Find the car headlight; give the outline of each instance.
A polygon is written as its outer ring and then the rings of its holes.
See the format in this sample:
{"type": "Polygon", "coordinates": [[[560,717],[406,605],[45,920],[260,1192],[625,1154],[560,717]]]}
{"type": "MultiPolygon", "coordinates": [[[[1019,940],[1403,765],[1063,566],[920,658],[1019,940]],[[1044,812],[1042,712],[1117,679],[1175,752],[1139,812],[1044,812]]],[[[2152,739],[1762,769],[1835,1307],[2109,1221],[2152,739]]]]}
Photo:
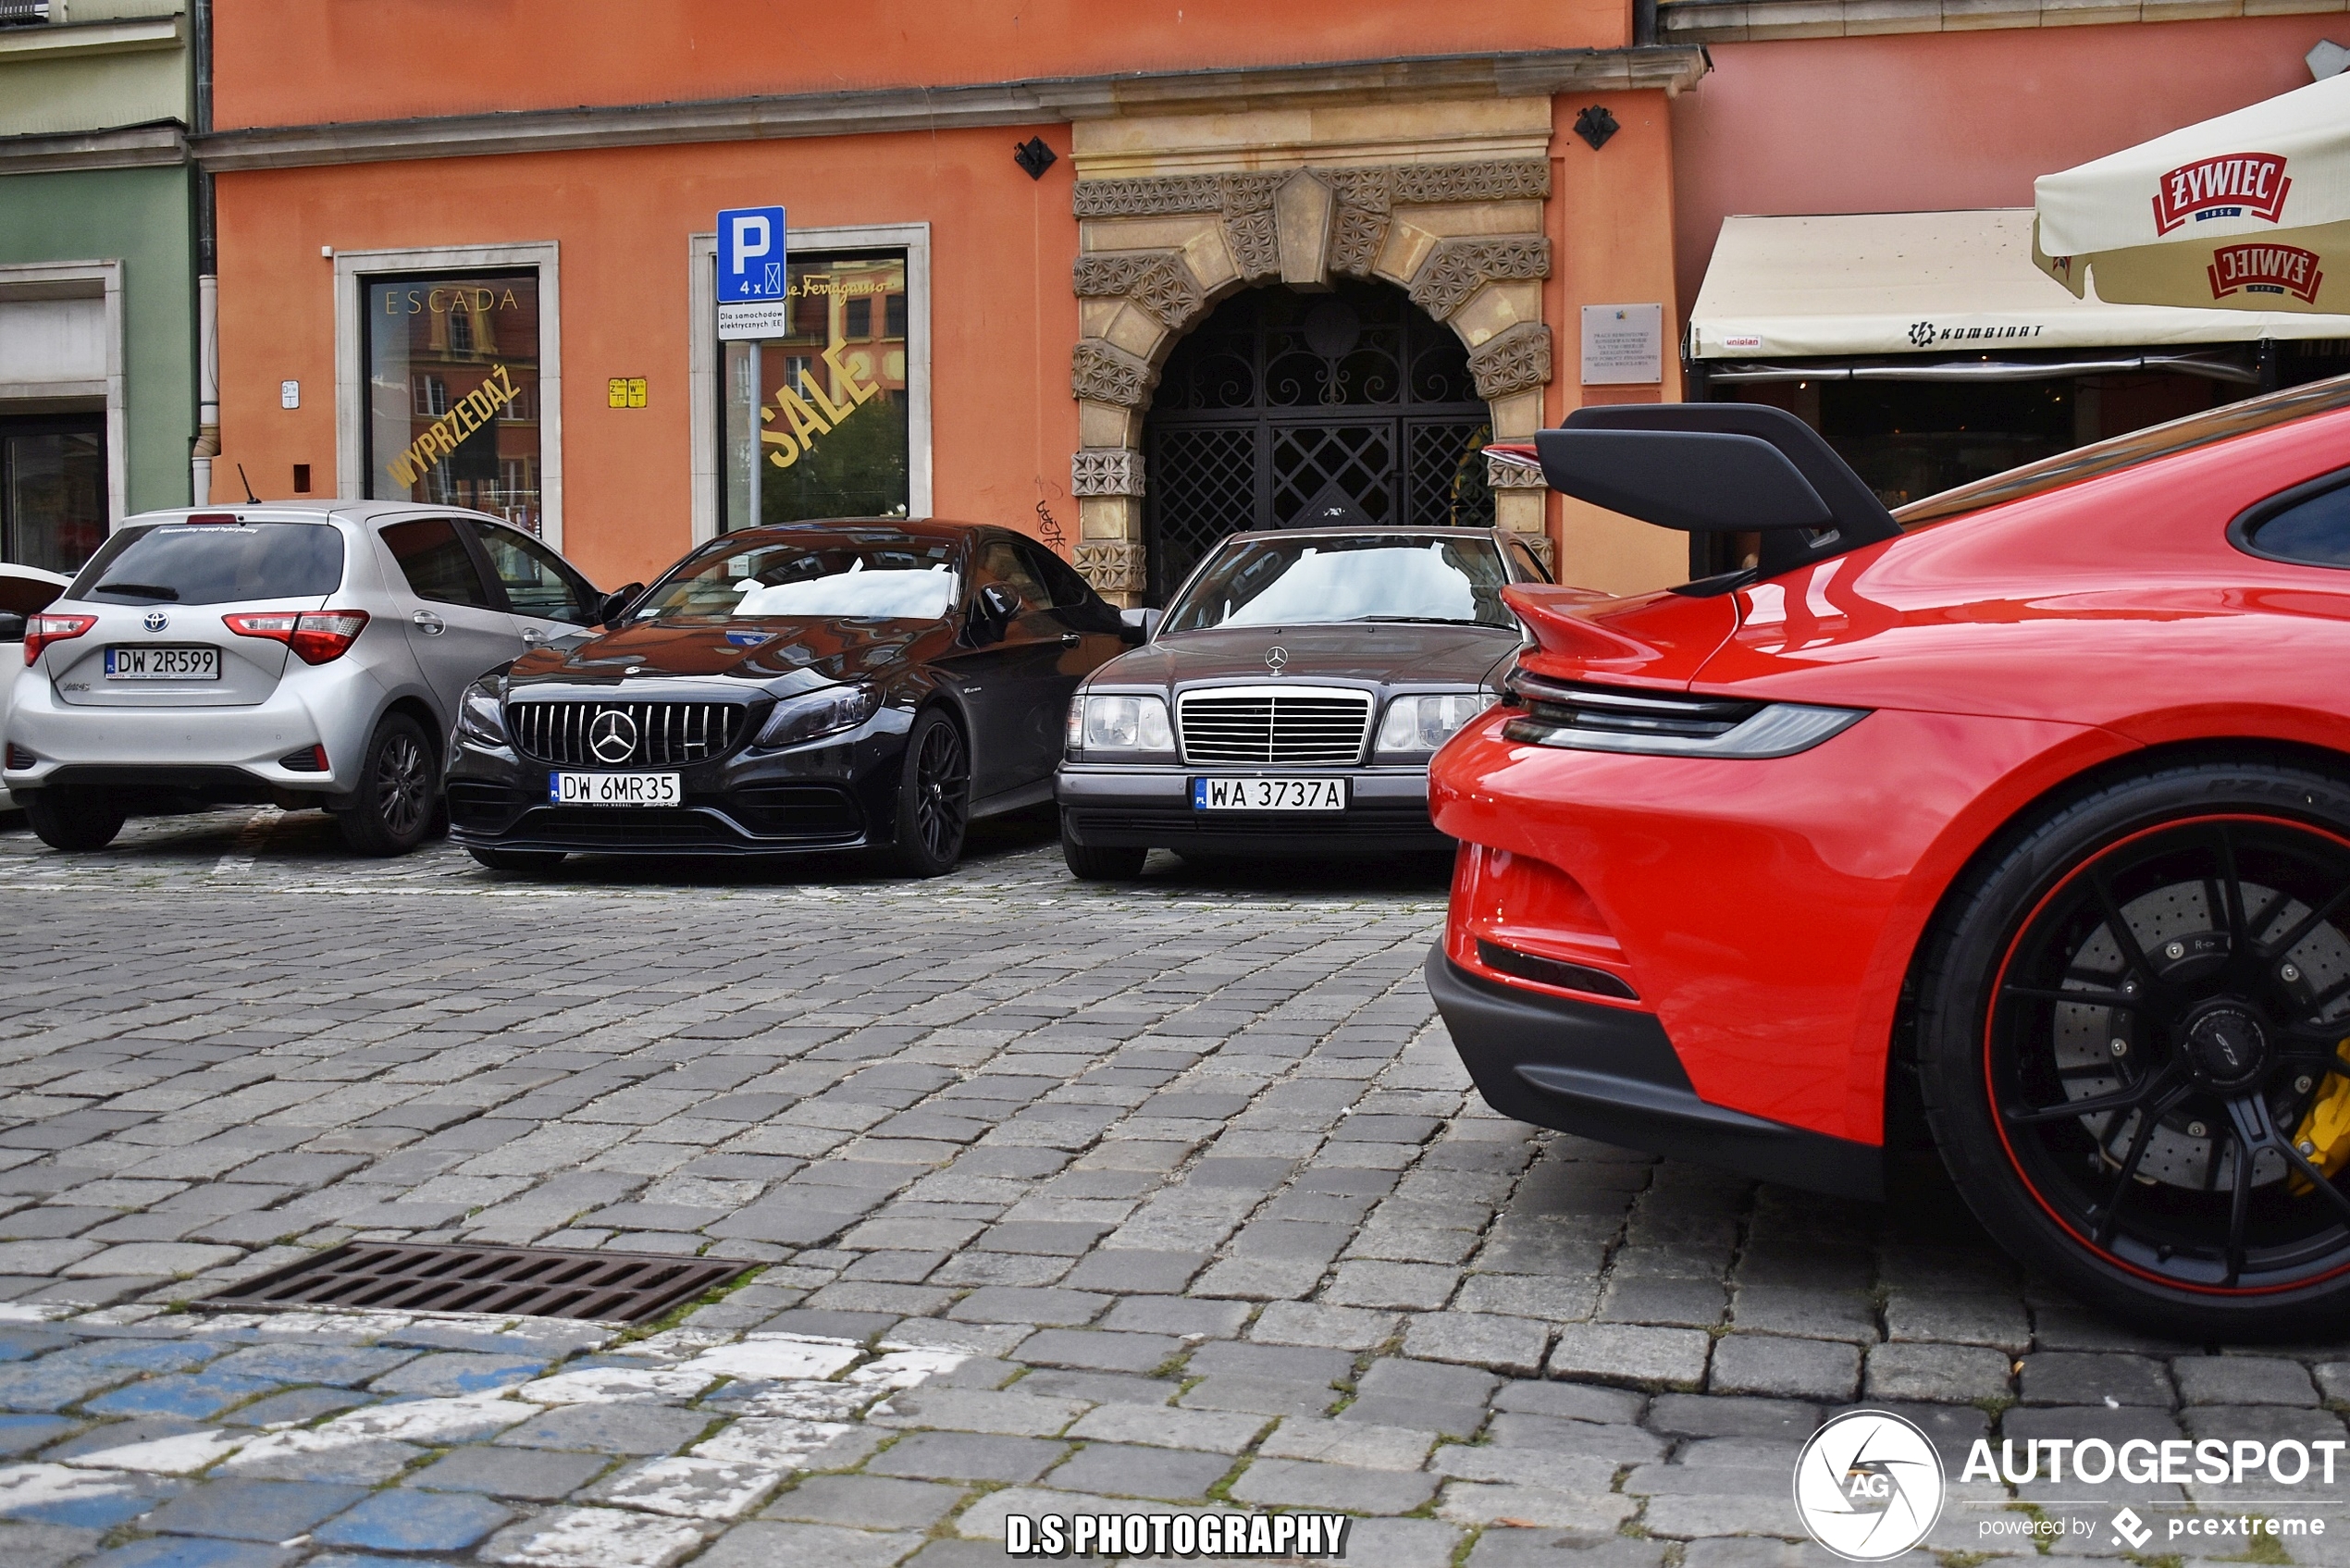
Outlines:
{"type": "Polygon", "coordinates": [[[1868,710],[1785,703],[1746,705],[1752,710],[1668,724],[1647,721],[1655,726],[1645,731],[1620,726],[1639,721],[1617,721],[1614,724],[1576,722],[1580,716],[1557,716],[1537,702],[1528,717],[1509,720],[1502,733],[1506,739],[1561,748],[1638,754],[1748,759],[1781,759],[1816,747],[1865,717],[1868,710]]]}
{"type": "Polygon", "coordinates": [[[874,685],[832,686],[785,698],[776,705],[755,743],[765,748],[795,745],[856,727],[871,718],[883,703],[880,689],[874,685]]]}
{"type": "Polygon", "coordinates": [[[1067,747],[1073,753],[1172,753],[1173,744],[1166,700],[1155,695],[1080,695],[1072,700],[1068,718],[1067,747]]]}
{"type": "Polygon", "coordinates": [[[501,697],[496,678],[485,678],[467,688],[461,698],[456,727],[461,737],[484,747],[505,747],[512,744],[503,720],[501,697]]]}
{"type": "Polygon", "coordinates": [[[1401,695],[1390,700],[1376,741],[1375,752],[1379,755],[1426,755],[1441,747],[1454,733],[1499,699],[1490,691],[1401,695]]]}

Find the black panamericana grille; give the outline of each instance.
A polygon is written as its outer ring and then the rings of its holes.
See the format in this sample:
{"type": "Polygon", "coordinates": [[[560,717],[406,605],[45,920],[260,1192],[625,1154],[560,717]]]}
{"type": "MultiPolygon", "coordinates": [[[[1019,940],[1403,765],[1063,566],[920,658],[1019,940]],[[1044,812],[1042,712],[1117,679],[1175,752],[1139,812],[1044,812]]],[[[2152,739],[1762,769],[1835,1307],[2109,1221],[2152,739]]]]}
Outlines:
{"type": "Polygon", "coordinates": [[[748,708],[737,703],[637,701],[633,702],[548,701],[510,703],[507,711],[508,726],[521,750],[534,758],[561,765],[587,768],[676,767],[724,756],[742,739],[748,727],[748,708]]]}
{"type": "Polygon", "coordinates": [[[1352,766],[1361,760],[1374,707],[1371,693],[1337,688],[1252,686],[1235,690],[1209,687],[1178,696],[1178,721],[1184,760],[1193,764],[1215,764],[1352,766]]]}
{"type": "Polygon", "coordinates": [[[748,1270],[750,1264],[685,1257],[476,1246],[347,1243],[189,1303],[201,1308],[228,1309],[333,1307],[545,1316],[627,1323],[647,1322],[748,1270]]]}
{"type": "MultiPolygon", "coordinates": [[[[1540,727],[1594,731],[1611,735],[1708,740],[1726,733],[1762,710],[1762,703],[1695,697],[1683,694],[1558,681],[1520,669],[1509,675],[1507,686],[1510,700],[1528,709],[1529,718],[1540,727]]],[[[1512,725],[1511,738],[1540,738],[1515,735],[1512,725]]]]}

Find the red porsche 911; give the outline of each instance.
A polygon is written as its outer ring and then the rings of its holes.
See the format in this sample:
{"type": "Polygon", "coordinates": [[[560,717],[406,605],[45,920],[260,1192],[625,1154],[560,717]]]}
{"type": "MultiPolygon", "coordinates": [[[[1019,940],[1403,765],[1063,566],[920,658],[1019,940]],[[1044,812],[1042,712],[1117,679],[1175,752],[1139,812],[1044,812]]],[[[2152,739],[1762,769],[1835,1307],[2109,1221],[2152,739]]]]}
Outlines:
{"type": "Polygon", "coordinates": [[[2066,454],[1890,512],[1806,426],[1763,406],[1700,404],[1584,409],[1528,450],[1557,489],[1666,527],[1760,536],[1757,567],[1622,599],[1527,585],[1504,592],[1532,635],[1503,699],[1438,754],[1430,776],[1434,820],[1461,845],[1445,938],[1428,964],[1430,989],[1483,1095],[1519,1119],[1830,1193],[1880,1197],[1886,1147],[1929,1137],[1977,1216],[2018,1257],[2085,1300],[2180,1338],[2247,1339],[2337,1328],[2350,1304],[2350,377],[2261,398],[2066,454]]]}

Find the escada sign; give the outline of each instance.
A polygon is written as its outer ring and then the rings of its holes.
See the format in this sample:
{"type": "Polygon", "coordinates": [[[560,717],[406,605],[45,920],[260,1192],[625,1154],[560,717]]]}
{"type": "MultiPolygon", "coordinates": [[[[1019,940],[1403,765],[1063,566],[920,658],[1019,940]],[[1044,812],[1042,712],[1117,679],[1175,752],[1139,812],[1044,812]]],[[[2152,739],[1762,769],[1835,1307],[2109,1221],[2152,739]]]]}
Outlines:
{"type": "Polygon", "coordinates": [[[2192,219],[2248,216],[2277,223],[2290,185],[2284,155],[2260,153],[2242,153],[2204,159],[2170,171],[2161,177],[2152,204],[2158,235],[2167,234],[2192,219]]]}
{"type": "Polygon", "coordinates": [[[2288,294],[2313,305],[2323,280],[2319,254],[2302,248],[2272,243],[2245,243],[2216,249],[2208,272],[2214,300],[2240,292],[2288,294]]]}

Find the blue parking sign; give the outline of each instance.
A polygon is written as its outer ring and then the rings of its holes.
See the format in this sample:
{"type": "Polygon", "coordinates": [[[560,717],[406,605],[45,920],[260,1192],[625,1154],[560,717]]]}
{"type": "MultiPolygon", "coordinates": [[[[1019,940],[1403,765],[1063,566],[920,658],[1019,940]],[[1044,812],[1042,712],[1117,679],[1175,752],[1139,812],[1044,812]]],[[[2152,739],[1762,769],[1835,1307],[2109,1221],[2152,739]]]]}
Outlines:
{"type": "Polygon", "coordinates": [[[785,209],[781,205],[722,210],[717,214],[718,267],[717,300],[723,303],[785,300],[787,294],[785,257],[785,209]]]}

